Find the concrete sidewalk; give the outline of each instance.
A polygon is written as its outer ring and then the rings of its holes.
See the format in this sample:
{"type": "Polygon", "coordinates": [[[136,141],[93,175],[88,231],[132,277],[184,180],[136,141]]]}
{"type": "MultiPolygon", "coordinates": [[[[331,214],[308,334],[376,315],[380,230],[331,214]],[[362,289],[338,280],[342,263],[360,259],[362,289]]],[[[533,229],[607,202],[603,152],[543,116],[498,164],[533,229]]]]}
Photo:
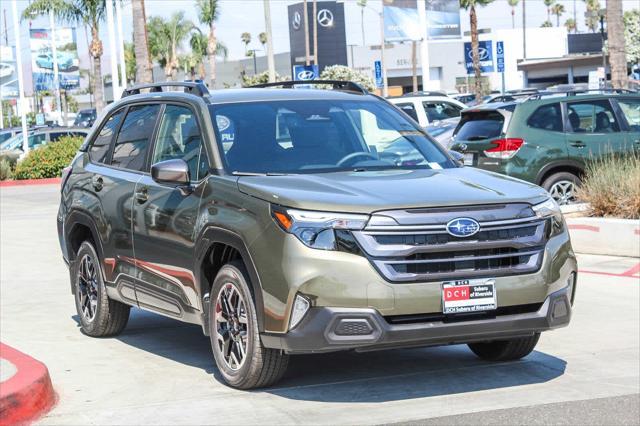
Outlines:
{"type": "MultiPolygon", "coordinates": [[[[580,272],[572,325],[543,335],[535,352],[522,361],[492,364],[477,360],[465,346],[459,346],[366,353],[342,353],[294,357],[285,379],[272,389],[251,392],[237,391],[222,384],[213,363],[210,347],[200,328],[135,310],[126,331],[116,339],[92,339],[79,333],[67,272],[60,255],[55,227],[58,191],[57,187],[0,188],[0,284],[1,340],[18,347],[46,363],[59,393],[59,405],[40,423],[49,424],[351,424],[395,423],[476,413],[480,414],[523,407],[579,402],[602,413],[601,399],[640,394],[640,291],[640,277],[623,274],[637,265],[637,259],[579,255],[580,272]]],[[[523,423],[530,415],[515,410],[508,423],[523,423]]],[[[625,419],[626,413],[606,413],[612,424],[625,419]]]]}

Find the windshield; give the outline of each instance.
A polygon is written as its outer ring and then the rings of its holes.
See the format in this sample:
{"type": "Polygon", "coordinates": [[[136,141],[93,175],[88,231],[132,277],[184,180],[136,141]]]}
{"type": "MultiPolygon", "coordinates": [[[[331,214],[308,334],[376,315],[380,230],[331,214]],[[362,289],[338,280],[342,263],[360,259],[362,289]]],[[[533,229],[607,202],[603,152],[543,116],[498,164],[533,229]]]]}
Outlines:
{"type": "Polygon", "coordinates": [[[455,167],[447,155],[401,113],[383,102],[367,100],[361,101],[326,100],[294,100],[284,101],[220,104],[211,107],[217,139],[221,143],[228,169],[236,173],[284,173],[288,174],[389,169],[437,169],[455,167]]]}

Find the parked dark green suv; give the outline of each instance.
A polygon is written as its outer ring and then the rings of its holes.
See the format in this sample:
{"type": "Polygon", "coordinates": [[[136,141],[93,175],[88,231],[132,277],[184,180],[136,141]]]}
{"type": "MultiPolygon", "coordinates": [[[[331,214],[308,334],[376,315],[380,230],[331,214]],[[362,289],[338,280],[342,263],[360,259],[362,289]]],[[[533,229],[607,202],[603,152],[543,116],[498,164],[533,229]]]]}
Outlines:
{"type": "Polygon", "coordinates": [[[640,95],[632,93],[609,94],[569,93],[561,93],[545,96],[540,96],[521,102],[487,104],[465,110],[453,136],[452,149],[465,155],[465,164],[519,178],[543,186],[560,205],[574,201],[576,186],[579,186],[587,163],[610,153],[625,154],[640,150],[640,95]]]}
{"type": "Polygon", "coordinates": [[[209,336],[216,365],[227,384],[244,389],[271,385],[283,375],[290,355],[346,350],[367,351],[393,348],[466,343],[481,359],[503,361],[520,359],[534,350],[541,332],[569,325],[578,268],[560,208],[541,187],[501,175],[460,165],[401,110],[353,83],[317,81],[337,90],[253,88],[212,92],[197,83],[165,83],[131,88],[102,115],[63,178],[57,226],[63,255],[69,265],[71,284],[82,332],[95,337],[114,336],[125,329],[132,306],[198,325],[209,336]],[[163,87],[183,85],[188,93],[164,92],[163,87]]]}

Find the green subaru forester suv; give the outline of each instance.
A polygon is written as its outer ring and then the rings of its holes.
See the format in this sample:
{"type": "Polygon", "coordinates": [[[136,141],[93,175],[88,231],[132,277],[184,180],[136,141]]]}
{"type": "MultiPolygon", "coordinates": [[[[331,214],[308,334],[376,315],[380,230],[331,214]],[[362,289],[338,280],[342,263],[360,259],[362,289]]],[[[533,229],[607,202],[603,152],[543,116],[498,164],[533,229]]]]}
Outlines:
{"type": "Polygon", "coordinates": [[[502,175],[460,165],[401,110],[352,83],[319,81],[335,89],[251,88],[210,92],[200,83],[160,83],[131,88],[100,117],[64,176],[57,224],[63,256],[69,265],[71,285],[82,333],[99,338],[125,332],[131,306],[200,326],[211,342],[214,361],[227,384],[244,389],[268,386],[283,376],[290,355],[348,350],[364,351],[434,345],[467,344],[478,357],[493,361],[515,360],[532,352],[541,332],[568,325],[571,317],[577,267],[566,226],[558,206],[541,187],[502,175]],[[164,91],[165,86],[184,86],[186,93],[164,91]]]}
{"type": "Polygon", "coordinates": [[[525,101],[482,105],[464,110],[460,121],[453,134],[451,148],[463,154],[465,164],[515,177],[540,185],[547,190],[559,204],[566,204],[575,200],[575,188],[581,184],[581,180],[588,163],[611,153],[626,155],[640,151],[640,95],[636,93],[568,93],[535,95],[525,101]]]}

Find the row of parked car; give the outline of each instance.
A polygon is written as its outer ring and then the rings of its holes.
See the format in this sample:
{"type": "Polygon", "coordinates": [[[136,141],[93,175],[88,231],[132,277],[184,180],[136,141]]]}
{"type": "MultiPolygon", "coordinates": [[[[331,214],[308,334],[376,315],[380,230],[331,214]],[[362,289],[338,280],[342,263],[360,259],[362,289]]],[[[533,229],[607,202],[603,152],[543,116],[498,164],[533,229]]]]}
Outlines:
{"type": "Polygon", "coordinates": [[[442,145],[463,155],[465,165],[477,167],[522,179],[543,186],[560,205],[575,201],[575,190],[579,186],[588,162],[612,153],[626,155],[640,150],[640,93],[628,91],[604,91],[570,90],[540,92],[526,91],[491,97],[486,103],[470,107],[455,99],[440,93],[419,92],[388,100],[415,120],[442,145]]]}

